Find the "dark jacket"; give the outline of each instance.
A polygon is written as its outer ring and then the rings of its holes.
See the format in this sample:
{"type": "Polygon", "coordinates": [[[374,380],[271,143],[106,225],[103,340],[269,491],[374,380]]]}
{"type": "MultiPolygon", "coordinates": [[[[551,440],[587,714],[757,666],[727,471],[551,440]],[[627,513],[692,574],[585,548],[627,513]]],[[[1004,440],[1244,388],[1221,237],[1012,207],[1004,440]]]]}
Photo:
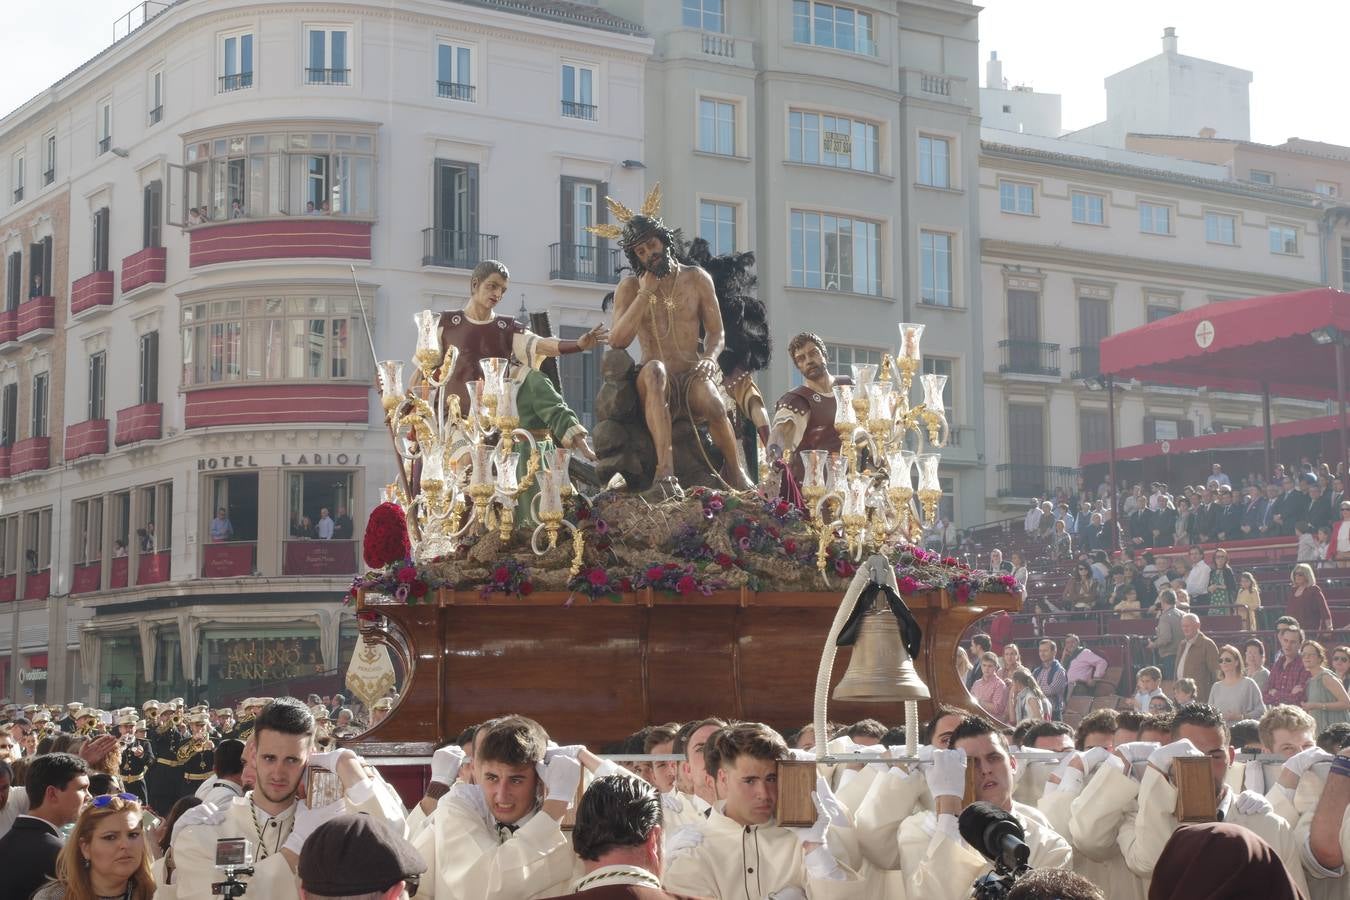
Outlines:
{"type": "Polygon", "coordinates": [[[1243,506],[1236,502],[1232,502],[1228,507],[1219,506],[1219,516],[1217,517],[1216,538],[1228,541],[1237,540],[1243,537],[1241,530],[1243,515],[1243,506]]]}
{"type": "Polygon", "coordinates": [[[1293,535],[1295,525],[1306,520],[1308,511],[1311,501],[1308,494],[1299,490],[1293,490],[1284,496],[1280,501],[1276,512],[1282,516],[1282,522],[1280,528],[1280,534],[1288,536],[1293,535]]]}
{"type": "MultiPolygon", "coordinates": [[[[1331,498],[1329,493],[1323,493],[1317,500],[1310,503],[1306,519],[1314,528],[1321,527],[1329,527],[1332,520],[1331,498]]],[[[1339,508],[1336,514],[1339,515],[1339,508]]]]}
{"type": "Polygon", "coordinates": [[[0,871],[5,875],[0,880],[0,900],[26,900],[50,878],[54,877],[56,861],[63,844],[54,827],[45,821],[31,816],[19,816],[10,829],[0,840],[0,871]]]}

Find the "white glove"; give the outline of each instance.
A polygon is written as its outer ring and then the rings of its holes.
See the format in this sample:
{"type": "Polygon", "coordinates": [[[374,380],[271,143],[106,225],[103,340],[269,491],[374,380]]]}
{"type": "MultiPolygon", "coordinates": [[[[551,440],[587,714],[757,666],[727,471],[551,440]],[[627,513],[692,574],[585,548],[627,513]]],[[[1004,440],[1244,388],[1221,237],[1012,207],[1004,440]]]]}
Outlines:
{"type": "Polygon", "coordinates": [[[556,756],[562,755],[576,760],[582,750],[587,748],[583,745],[568,745],[560,746],[550,743],[546,750],[544,759],[545,763],[551,762],[556,756]]]}
{"type": "Polygon", "coordinates": [[[664,811],[668,813],[673,813],[677,814],[683,811],[683,802],[679,797],[677,792],[672,790],[671,792],[660,794],[661,803],[664,811]]]}
{"type": "Polygon", "coordinates": [[[283,849],[288,849],[299,855],[306,840],[319,826],[332,819],[347,812],[346,802],[333,802],[321,807],[312,809],[305,803],[296,804],[292,831],[283,845],[283,849]]]}
{"type": "Polygon", "coordinates": [[[838,799],[831,789],[828,782],[824,777],[818,776],[816,787],[816,795],[819,799],[821,808],[825,811],[831,823],[837,828],[851,828],[853,824],[849,816],[849,812],[838,799]]]}
{"type": "Polygon", "coordinates": [[[1092,773],[1103,762],[1112,755],[1111,750],[1105,747],[1098,746],[1088,749],[1080,754],[1085,773],[1092,773]]]}
{"type": "Polygon", "coordinates": [[[966,752],[960,748],[952,750],[934,750],[933,755],[933,765],[925,771],[930,792],[935,799],[941,796],[963,797],[965,792],[966,752]]]}
{"type": "Polygon", "coordinates": [[[678,829],[666,840],[665,849],[667,860],[674,858],[678,854],[691,851],[703,844],[704,834],[695,826],[687,825],[678,829]]]}
{"type": "Polygon", "coordinates": [[[1235,806],[1238,812],[1244,815],[1263,815],[1274,812],[1272,804],[1262,795],[1254,791],[1245,790],[1235,799],[1235,806]]]}
{"type": "Polygon", "coordinates": [[[1315,746],[1296,754],[1285,761],[1284,767],[1300,779],[1310,767],[1320,761],[1329,761],[1333,759],[1333,755],[1315,746]]]}
{"type": "Polygon", "coordinates": [[[1174,759],[1181,757],[1201,757],[1205,755],[1196,748],[1188,739],[1183,738],[1163,746],[1150,753],[1148,759],[1149,763],[1165,774],[1169,774],[1174,759]]]}
{"type": "Polygon", "coordinates": [[[1160,748],[1160,743],[1137,741],[1120,744],[1116,748],[1116,752],[1132,765],[1147,761],[1152,753],[1160,748]]]}
{"type": "MultiPolygon", "coordinates": [[[[813,791],[811,796],[813,804],[817,812],[817,816],[813,825],[807,828],[795,827],[789,829],[803,845],[810,843],[823,844],[825,840],[825,835],[830,823],[830,815],[825,809],[818,793],[813,791]]],[[[818,786],[823,779],[818,779],[818,786]]]]}
{"type": "Polygon", "coordinates": [[[788,752],[790,760],[802,762],[813,762],[817,759],[813,750],[806,750],[794,748],[790,748],[788,752]]]}
{"type": "Polygon", "coordinates": [[[329,771],[335,772],[338,765],[344,757],[350,756],[356,759],[357,755],[353,751],[347,748],[341,748],[331,751],[311,753],[307,760],[308,765],[325,769],[329,771]]]}
{"type": "Polygon", "coordinates": [[[462,782],[456,782],[451,788],[449,792],[437,805],[449,799],[457,799],[476,812],[483,821],[490,826],[493,821],[486,798],[480,785],[469,784],[462,782]]]}
{"type": "Polygon", "coordinates": [[[535,764],[537,771],[546,788],[545,800],[560,800],[570,805],[574,801],[577,789],[580,783],[582,770],[580,763],[576,759],[563,755],[557,755],[551,762],[535,764]]]}
{"type": "Polygon", "coordinates": [[[464,751],[457,745],[451,744],[434,751],[431,763],[431,781],[448,787],[455,782],[459,770],[465,759],[464,751]]]}

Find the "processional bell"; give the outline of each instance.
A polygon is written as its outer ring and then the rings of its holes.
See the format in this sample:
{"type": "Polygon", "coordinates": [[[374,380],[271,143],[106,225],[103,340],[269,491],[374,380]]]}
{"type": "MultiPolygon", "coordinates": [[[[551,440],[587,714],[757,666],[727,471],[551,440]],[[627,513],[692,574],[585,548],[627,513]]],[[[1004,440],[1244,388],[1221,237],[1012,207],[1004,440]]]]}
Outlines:
{"type": "MultiPolygon", "coordinates": [[[[898,702],[930,699],[930,692],[916,671],[907,642],[917,650],[919,634],[917,624],[901,601],[897,604],[908,621],[901,623],[888,600],[889,589],[873,581],[860,597],[853,617],[857,624],[852,653],[845,675],[832,693],[833,699],[843,701],[874,702],[898,702]]],[[[851,628],[846,626],[839,643],[847,642],[851,628]]]]}

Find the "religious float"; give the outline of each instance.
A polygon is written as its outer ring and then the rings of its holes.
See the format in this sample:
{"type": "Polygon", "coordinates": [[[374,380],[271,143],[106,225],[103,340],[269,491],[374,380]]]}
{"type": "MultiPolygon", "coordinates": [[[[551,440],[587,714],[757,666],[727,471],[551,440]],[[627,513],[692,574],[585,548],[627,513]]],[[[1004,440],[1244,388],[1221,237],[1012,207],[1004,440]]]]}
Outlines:
{"type": "MultiPolygon", "coordinates": [[[[831,389],[836,450],[802,450],[800,483],[767,459],[755,490],[730,490],[716,473],[725,456],[694,427],[682,433],[704,443],[682,457],[710,463],[698,477],[676,469],[679,484],[661,483],[649,436],[632,426],[638,412],[620,394],[635,378],[625,349],[609,349],[603,367],[616,375],[613,408],[628,407],[624,447],[604,447],[604,425],[595,429],[598,475],[591,484],[572,476],[590,445],[542,430],[523,412],[522,393],[541,389],[539,366],[443,340],[445,314],[417,314],[417,342],[407,386],[403,361],[378,362],[382,402],[399,460],[398,478],[369,519],[363,550],[368,570],[351,588],[363,638],[348,682],[370,697],[391,689],[376,665],[361,675],[360,659],[387,656],[399,677],[392,711],[350,743],[370,758],[424,758],[467,726],[509,711],[537,718],[557,740],[603,747],[652,722],[722,716],[762,721],[787,732],[823,715],[823,692],[833,689],[832,718],[915,722],[937,701],[977,710],[955,667],[955,652],[964,631],[981,617],[1022,607],[1014,580],[1005,574],[980,572],[916,545],[923,525],[937,516],[939,452],[948,437],[942,402],[943,376],[920,375],[922,325],[900,323],[898,352],[876,365],[857,365],[831,389]]],[[[660,228],[651,196],[639,215],[613,203],[625,252],[660,228]]],[[[650,297],[654,327],[661,298],[674,309],[670,294],[650,297]]]]}

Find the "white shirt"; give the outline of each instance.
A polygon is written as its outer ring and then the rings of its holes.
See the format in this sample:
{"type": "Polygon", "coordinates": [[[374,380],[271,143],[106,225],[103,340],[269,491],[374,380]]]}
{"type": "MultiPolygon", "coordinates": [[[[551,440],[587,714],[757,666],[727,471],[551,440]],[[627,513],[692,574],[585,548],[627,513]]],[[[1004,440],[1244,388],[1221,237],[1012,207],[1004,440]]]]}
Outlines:
{"type": "Polygon", "coordinates": [[[334,532],[334,521],[329,517],[326,516],[318,520],[317,527],[317,534],[319,539],[327,540],[332,539],[334,532]]]}
{"type": "Polygon", "coordinates": [[[1208,595],[1211,569],[1207,563],[1202,559],[1189,570],[1185,580],[1185,588],[1192,599],[1199,595],[1208,595]]]}

